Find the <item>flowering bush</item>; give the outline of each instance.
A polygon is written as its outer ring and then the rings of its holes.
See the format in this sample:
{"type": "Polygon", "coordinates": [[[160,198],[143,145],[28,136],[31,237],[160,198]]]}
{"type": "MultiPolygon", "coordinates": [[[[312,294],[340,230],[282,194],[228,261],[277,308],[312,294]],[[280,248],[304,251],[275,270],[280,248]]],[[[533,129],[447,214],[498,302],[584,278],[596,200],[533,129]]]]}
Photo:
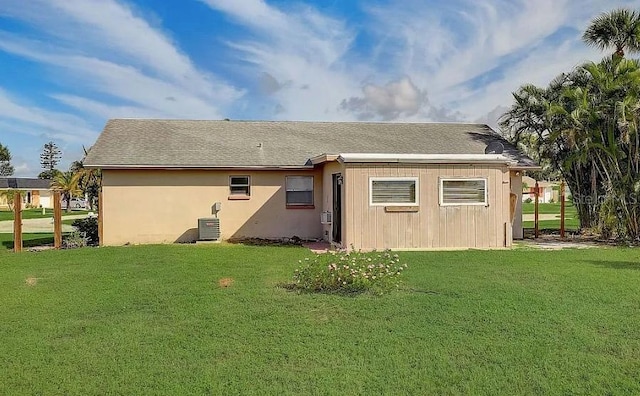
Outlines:
{"type": "Polygon", "coordinates": [[[341,252],[332,252],[318,255],[298,262],[303,266],[295,271],[291,288],[316,292],[334,292],[351,293],[370,292],[381,294],[398,287],[400,282],[399,278],[403,271],[407,268],[407,264],[401,263],[398,255],[388,250],[381,252],[375,252],[363,253],[359,251],[341,252]]]}

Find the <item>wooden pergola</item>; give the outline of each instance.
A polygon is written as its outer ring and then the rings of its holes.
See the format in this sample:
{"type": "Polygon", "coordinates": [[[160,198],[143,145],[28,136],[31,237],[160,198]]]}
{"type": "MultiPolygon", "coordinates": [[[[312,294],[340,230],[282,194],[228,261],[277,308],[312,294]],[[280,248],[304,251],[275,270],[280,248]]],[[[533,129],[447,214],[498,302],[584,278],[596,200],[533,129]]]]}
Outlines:
{"type": "MultiPolygon", "coordinates": [[[[22,226],[22,197],[20,192],[16,192],[14,196],[14,252],[21,252],[23,249],[22,226]]],[[[60,249],[62,245],[62,221],[61,195],[59,191],[54,191],[53,197],[54,207],[54,249],[60,249]]]]}

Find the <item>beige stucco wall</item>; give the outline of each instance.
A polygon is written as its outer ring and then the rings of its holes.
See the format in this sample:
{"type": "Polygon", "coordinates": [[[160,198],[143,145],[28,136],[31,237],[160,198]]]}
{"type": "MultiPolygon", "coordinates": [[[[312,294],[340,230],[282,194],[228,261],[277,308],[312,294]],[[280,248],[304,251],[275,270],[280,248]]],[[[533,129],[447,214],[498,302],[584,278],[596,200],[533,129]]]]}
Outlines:
{"type": "MultiPolygon", "coordinates": [[[[51,190],[20,190],[22,194],[22,199],[24,204],[28,203],[27,202],[27,193],[31,193],[31,201],[30,205],[33,207],[37,207],[52,208],[50,204],[51,190]]],[[[6,201],[6,197],[4,195],[0,197],[0,208],[7,209],[8,205],[6,201]]]]}
{"type": "Polygon", "coordinates": [[[377,249],[394,248],[398,249],[477,248],[497,248],[511,246],[512,240],[509,213],[510,174],[505,165],[465,165],[351,164],[347,164],[345,171],[345,203],[346,219],[345,246],[353,245],[357,249],[377,249]],[[419,208],[417,212],[387,212],[383,206],[369,206],[369,179],[373,176],[390,176],[419,177],[419,208]],[[479,177],[486,178],[488,182],[488,206],[439,206],[439,181],[440,177],[479,177]]]}
{"type": "Polygon", "coordinates": [[[103,170],[103,245],[186,242],[197,240],[197,219],[211,216],[211,206],[216,202],[222,202],[222,208],[218,215],[223,239],[248,237],[275,238],[297,236],[303,238],[320,238],[323,234],[320,218],[320,212],[323,205],[322,186],[322,171],[262,171],[256,172],[238,171],[186,170],[103,170]],[[287,175],[314,175],[314,209],[287,209],[285,203],[285,179],[287,175]],[[229,200],[229,175],[251,176],[251,195],[249,200],[229,200]]]}

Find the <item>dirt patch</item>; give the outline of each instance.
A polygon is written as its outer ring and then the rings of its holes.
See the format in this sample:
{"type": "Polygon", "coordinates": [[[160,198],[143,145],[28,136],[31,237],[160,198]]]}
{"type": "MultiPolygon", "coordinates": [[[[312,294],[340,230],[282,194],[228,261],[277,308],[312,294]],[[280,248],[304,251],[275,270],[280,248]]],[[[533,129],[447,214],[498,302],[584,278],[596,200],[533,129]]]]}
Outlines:
{"type": "Polygon", "coordinates": [[[27,277],[25,281],[26,285],[32,287],[36,285],[38,281],[38,279],[34,277],[27,277]]]}
{"type": "Polygon", "coordinates": [[[235,281],[231,278],[221,278],[218,282],[219,286],[222,288],[227,288],[232,286],[234,282],[235,281]]]}

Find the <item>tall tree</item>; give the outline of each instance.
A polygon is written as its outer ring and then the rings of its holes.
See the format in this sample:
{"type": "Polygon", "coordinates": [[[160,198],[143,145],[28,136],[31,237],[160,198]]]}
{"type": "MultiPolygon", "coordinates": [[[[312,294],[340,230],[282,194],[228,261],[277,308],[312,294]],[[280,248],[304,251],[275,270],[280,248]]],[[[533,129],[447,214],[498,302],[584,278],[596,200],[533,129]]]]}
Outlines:
{"type": "Polygon", "coordinates": [[[68,171],[63,173],[61,172],[56,175],[53,179],[51,185],[52,189],[56,191],[60,191],[63,199],[66,203],[66,211],[70,213],[71,207],[70,202],[71,198],[80,195],[82,191],[79,186],[80,174],[68,171]]]}
{"type": "Polygon", "coordinates": [[[575,144],[577,135],[573,130],[569,115],[573,112],[575,105],[566,98],[565,93],[570,87],[583,85],[585,81],[584,73],[579,69],[569,73],[558,76],[545,88],[530,85],[525,85],[513,93],[514,103],[509,111],[501,117],[500,125],[506,137],[540,163],[548,174],[558,173],[567,183],[572,193],[580,222],[581,228],[592,228],[597,220],[597,198],[601,190],[601,179],[590,156],[579,145],[575,144]]]}
{"type": "Polygon", "coordinates": [[[9,176],[13,175],[14,171],[14,167],[11,165],[11,161],[12,157],[10,152],[7,146],[5,146],[0,143],[0,176],[9,176]]]}
{"type": "Polygon", "coordinates": [[[570,119],[575,129],[580,135],[576,140],[580,141],[583,148],[594,160],[595,165],[602,178],[605,194],[600,206],[600,228],[605,232],[636,241],[640,240],[640,203],[637,199],[640,195],[640,136],[638,126],[640,119],[640,62],[613,56],[598,63],[589,63],[582,66],[588,77],[588,83],[585,87],[569,89],[566,94],[576,104],[570,119]]]}
{"type": "MultiPolygon", "coordinates": [[[[86,197],[91,210],[95,209],[98,199],[101,182],[101,173],[99,169],[91,169],[85,168],[83,163],[84,159],[77,161],[73,161],[70,167],[70,171],[79,174],[79,186],[86,197]]],[[[89,151],[83,148],[86,156],[89,151]]]]}
{"type": "Polygon", "coordinates": [[[56,166],[60,161],[62,152],[52,140],[44,145],[43,151],[40,156],[40,160],[41,166],[44,170],[39,176],[40,178],[47,179],[53,179],[56,174],[56,166]]]}
{"type": "Polygon", "coordinates": [[[613,48],[615,51],[614,55],[621,57],[625,56],[625,50],[629,52],[636,52],[640,51],[640,13],[623,8],[604,13],[593,19],[583,35],[583,41],[589,45],[596,47],[602,50],[613,48]]]}

